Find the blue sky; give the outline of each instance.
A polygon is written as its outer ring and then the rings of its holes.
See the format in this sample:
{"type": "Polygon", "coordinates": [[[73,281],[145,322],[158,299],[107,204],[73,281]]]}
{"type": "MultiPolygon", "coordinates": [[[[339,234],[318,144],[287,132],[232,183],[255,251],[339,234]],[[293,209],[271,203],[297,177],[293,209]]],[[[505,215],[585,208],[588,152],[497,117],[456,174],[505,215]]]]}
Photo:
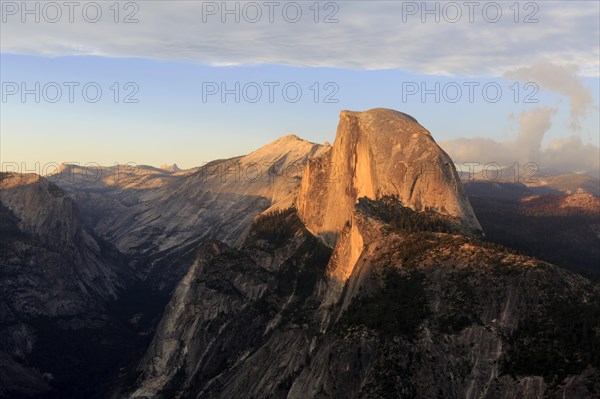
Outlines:
{"type": "MultiPolygon", "coordinates": [[[[457,24],[427,23],[402,14],[411,9],[395,9],[399,14],[389,13],[389,2],[352,2],[351,6],[338,2],[337,24],[290,24],[285,21],[251,24],[222,22],[218,19],[202,25],[202,9],[195,5],[196,18],[190,18],[191,2],[138,2],[137,24],[46,23],[22,22],[4,10],[2,30],[1,75],[2,86],[0,154],[2,163],[94,162],[107,165],[126,162],[156,165],[172,163],[189,168],[214,159],[244,154],[291,132],[314,142],[333,141],[340,109],[363,110],[381,106],[396,109],[414,115],[461,162],[471,155],[457,149],[458,138],[491,139],[498,143],[515,141],[524,129],[519,119],[523,114],[545,107],[556,111],[543,115],[552,122],[537,145],[542,152],[549,146],[560,146],[564,138],[577,136],[581,146],[598,146],[599,114],[598,44],[597,3],[573,2],[569,6],[541,8],[537,12],[540,22],[529,26],[507,21],[510,3],[502,3],[506,18],[499,23],[461,21],[457,24]],[[230,93],[223,102],[219,93],[203,96],[203,91],[240,84],[240,102],[230,93]],[[90,82],[102,89],[101,99],[94,104],[85,100],[80,88],[90,82]],[[408,89],[435,88],[437,83],[442,90],[439,103],[431,93],[423,101],[419,93],[403,96],[408,89]],[[502,94],[498,102],[487,101],[481,88],[486,84],[501,88],[502,94]],[[40,82],[40,102],[35,102],[34,93],[21,97],[22,84],[31,89],[40,82]],[[53,84],[62,87],[62,96],[55,104],[47,100],[54,98],[53,84]],[[78,83],[71,103],[65,81],[78,83]],[[478,84],[469,102],[467,81],[478,84]],[[126,103],[123,96],[135,90],[134,103],[126,103]],[[529,40],[511,36],[520,31],[531,34],[529,40]],[[255,104],[249,100],[256,99],[255,86],[261,87],[262,95],[255,104]],[[297,86],[303,91],[298,101],[292,102],[297,86]],[[273,102],[269,101],[268,84],[274,85],[273,102]],[[462,92],[461,99],[453,103],[457,86],[462,92]],[[398,31],[398,17],[409,19],[398,31]],[[533,87],[526,82],[538,83],[539,91],[533,95],[533,87]],[[113,96],[117,87],[121,96],[116,103],[113,96]],[[290,85],[287,100],[281,89],[290,85]],[[538,103],[526,103],[527,94],[538,103]],[[568,78],[575,84],[561,86],[568,78]],[[47,98],[41,93],[48,83],[47,98]],[[579,129],[571,128],[576,118],[579,129]]],[[[472,161],[488,162],[496,159],[474,159],[484,153],[475,148],[472,161]]],[[[554,159],[542,156],[538,158],[550,166],[554,159]]],[[[589,158],[580,168],[596,167],[589,158]]],[[[307,16],[309,3],[299,3],[307,16]]],[[[508,164],[511,153],[498,158],[508,164]]]]}

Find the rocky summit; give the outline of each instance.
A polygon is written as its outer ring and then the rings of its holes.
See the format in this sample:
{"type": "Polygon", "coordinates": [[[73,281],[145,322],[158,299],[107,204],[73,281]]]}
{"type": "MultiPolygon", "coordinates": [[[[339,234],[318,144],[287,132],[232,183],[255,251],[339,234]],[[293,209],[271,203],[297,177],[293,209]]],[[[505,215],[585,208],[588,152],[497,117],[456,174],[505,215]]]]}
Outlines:
{"type": "Polygon", "coordinates": [[[242,245],[235,248],[218,241],[206,241],[173,295],[151,344],[123,391],[131,398],[237,398],[402,398],[595,397],[599,391],[597,346],[599,342],[600,290],[591,281],[547,263],[486,241],[450,160],[425,129],[409,116],[392,110],[377,109],[365,112],[342,112],[336,140],[328,152],[307,162],[291,207],[278,206],[256,218],[242,245]]]}
{"type": "Polygon", "coordinates": [[[362,112],[342,111],[334,144],[319,145],[290,134],[249,154],[188,169],[148,166],[88,168],[65,164],[54,176],[0,174],[0,279],[0,398],[292,398],[600,398],[600,285],[591,273],[597,269],[598,248],[598,196],[591,190],[581,191],[582,179],[533,187],[472,181],[465,191],[452,161],[426,129],[410,116],[387,108],[362,112]],[[542,243],[545,231],[560,230],[564,240],[542,243]]]}
{"type": "Polygon", "coordinates": [[[436,143],[431,134],[409,115],[389,109],[374,109],[366,112],[342,111],[335,140],[330,151],[320,157],[311,159],[305,168],[297,204],[298,212],[309,230],[333,243],[341,230],[350,218],[358,198],[364,197],[374,199],[388,195],[395,196],[407,206],[416,211],[432,210],[458,219],[467,229],[482,230],[467,199],[451,159],[436,143]]]}

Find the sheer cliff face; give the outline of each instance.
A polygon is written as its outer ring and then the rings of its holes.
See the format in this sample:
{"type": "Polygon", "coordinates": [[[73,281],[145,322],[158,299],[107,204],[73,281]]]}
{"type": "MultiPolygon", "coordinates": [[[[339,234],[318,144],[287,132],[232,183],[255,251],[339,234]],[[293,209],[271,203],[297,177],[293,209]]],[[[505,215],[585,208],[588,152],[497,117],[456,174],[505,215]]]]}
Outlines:
{"type": "Polygon", "coordinates": [[[292,208],[257,218],[242,246],[234,249],[218,242],[207,242],[174,293],[149,348],[137,369],[137,381],[125,389],[132,398],[194,398],[269,397],[284,398],[463,397],[469,398],[530,397],[597,397],[600,387],[597,357],[586,355],[599,345],[597,330],[600,311],[600,290],[589,280],[481,240],[480,229],[448,156],[437,146],[428,132],[407,115],[388,110],[374,110],[362,113],[343,112],[335,143],[325,155],[307,162],[296,202],[298,214],[292,208]],[[332,251],[316,234],[334,247],[332,251]]]}
{"type": "Polygon", "coordinates": [[[120,251],[130,254],[150,254],[182,246],[203,236],[210,236],[231,244],[244,233],[254,217],[272,204],[286,199],[299,183],[303,167],[309,158],[320,155],[326,147],[303,140],[293,135],[287,135],[244,156],[211,162],[198,169],[174,173],[146,166],[127,166],[95,169],[78,167],[71,167],[54,178],[57,184],[74,192],[87,221],[97,234],[115,244],[120,251]]]}
{"type": "Polygon", "coordinates": [[[298,187],[303,168],[308,159],[322,154],[328,147],[303,140],[294,135],[287,135],[244,156],[211,162],[199,168],[174,173],[146,166],[98,168],[69,167],[53,177],[57,184],[67,189],[74,197],[82,212],[82,220],[98,235],[116,246],[121,252],[141,259],[138,273],[146,278],[155,279],[161,288],[171,289],[184,274],[190,260],[178,266],[172,261],[184,254],[192,253],[204,238],[212,237],[230,244],[236,244],[242,240],[255,216],[276,203],[291,203],[294,190],[298,187]]]}
{"type": "Polygon", "coordinates": [[[309,230],[324,237],[328,243],[333,243],[344,225],[349,220],[358,198],[363,197],[374,199],[387,195],[397,196],[406,206],[418,211],[433,209],[441,214],[458,218],[467,229],[482,230],[466,197],[451,159],[435,142],[430,133],[411,117],[396,111],[384,109],[374,109],[366,112],[342,111],[335,141],[330,151],[322,157],[310,160],[305,169],[297,202],[298,211],[309,230]]]}
{"type": "Polygon", "coordinates": [[[109,353],[113,347],[112,340],[124,337],[115,333],[107,312],[108,305],[133,279],[131,271],[118,251],[89,232],[81,225],[77,205],[62,189],[36,174],[2,173],[0,177],[0,367],[0,397],[22,397],[35,396],[51,390],[50,379],[66,388],[81,382],[84,376],[103,373],[96,353],[109,353]],[[100,329],[103,342],[98,345],[91,337],[100,329]],[[81,346],[82,337],[88,337],[89,341],[81,346]]]}
{"type": "MultiPolygon", "coordinates": [[[[594,358],[585,354],[594,347],[594,317],[586,318],[600,309],[600,291],[588,280],[532,258],[525,257],[463,235],[422,231],[407,234],[378,219],[377,208],[387,209],[377,201],[361,201],[354,211],[352,227],[346,227],[335,248],[354,260],[357,266],[346,272],[331,275],[337,261],[335,251],[327,263],[325,246],[301,226],[285,243],[270,244],[252,232],[240,250],[215,242],[207,242],[173,296],[150,347],[139,366],[138,381],[130,388],[131,398],[325,398],[429,398],[570,397],[593,398],[600,390],[594,358]],[[331,295],[332,280],[345,280],[341,291],[331,295]],[[362,245],[356,254],[341,248],[355,248],[359,237],[362,245]],[[557,365],[548,366],[548,356],[553,356],[557,365]]],[[[285,223],[281,220],[272,220],[272,225],[285,223]]]]}
{"type": "Polygon", "coordinates": [[[301,331],[291,332],[268,345],[263,346],[273,334],[279,336],[278,327],[283,323],[303,323],[301,309],[315,309],[318,305],[311,297],[315,283],[324,272],[330,250],[302,226],[295,213],[278,224],[284,224],[292,220],[291,237],[284,242],[276,245],[252,231],[244,246],[239,250],[209,239],[202,245],[198,257],[176,289],[168,306],[151,345],[139,366],[139,379],[132,397],[155,397],[159,392],[166,397],[197,397],[202,390],[202,397],[268,397],[267,391],[296,371],[308,352],[309,336],[301,331]],[[265,371],[258,379],[247,380],[246,368],[265,371]],[[235,367],[236,362],[242,367],[231,374],[223,372],[235,367]],[[273,358],[272,350],[282,356],[273,358]],[[257,390],[266,389],[263,393],[255,394],[257,390]],[[230,378],[237,382],[229,385],[230,378]],[[261,350],[251,353],[262,346],[261,350]]]}
{"type": "Polygon", "coordinates": [[[0,178],[0,203],[2,218],[0,261],[3,267],[3,289],[8,294],[1,299],[8,301],[11,310],[22,316],[69,316],[94,308],[98,301],[114,299],[119,288],[123,287],[128,278],[128,271],[110,257],[109,250],[82,227],[76,203],[60,188],[38,175],[32,174],[3,174],[0,178]]]}

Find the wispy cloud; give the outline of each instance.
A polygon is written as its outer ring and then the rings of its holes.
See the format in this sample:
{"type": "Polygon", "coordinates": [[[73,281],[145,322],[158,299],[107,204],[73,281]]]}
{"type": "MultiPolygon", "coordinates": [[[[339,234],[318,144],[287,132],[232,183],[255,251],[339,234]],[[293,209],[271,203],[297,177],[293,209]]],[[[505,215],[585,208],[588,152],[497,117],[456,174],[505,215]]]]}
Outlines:
{"type": "MultiPolygon", "coordinates": [[[[600,33],[598,18],[599,4],[595,2],[532,2],[539,7],[534,17],[538,22],[524,24],[524,20],[534,9],[521,9],[516,24],[514,12],[508,8],[512,3],[502,3],[502,18],[494,24],[482,16],[483,2],[474,11],[471,23],[468,9],[462,6],[460,19],[453,23],[445,20],[444,2],[429,3],[428,7],[440,7],[440,23],[435,22],[436,16],[428,15],[424,24],[420,9],[414,14],[405,8],[410,2],[422,7],[422,2],[363,1],[333,2],[338,8],[331,18],[338,23],[322,23],[335,9],[320,10],[317,23],[309,2],[302,2],[302,18],[294,24],[282,17],[283,2],[273,12],[273,23],[269,21],[268,10],[263,7],[262,16],[256,23],[250,23],[242,13],[239,24],[234,22],[235,15],[226,16],[228,22],[222,23],[220,9],[216,15],[206,15],[206,2],[178,1],[133,1],[139,8],[134,17],[140,22],[127,24],[121,22],[132,10],[120,10],[119,23],[114,23],[114,11],[108,8],[111,3],[103,2],[103,18],[97,23],[89,23],[81,18],[81,9],[75,10],[73,23],[69,23],[65,9],[58,23],[34,22],[21,23],[21,14],[3,15],[1,42],[2,52],[54,56],[89,54],[114,57],[138,57],[155,59],[184,60],[212,65],[269,64],[367,69],[399,68],[417,73],[470,76],[500,76],[506,71],[536,63],[567,60],[579,64],[581,75],[598,76],[600,52],[596,41],[600,33]]],[[[242,8],[245,2],[228,2],[231,8],[236,3],[242,8]]],[[[221,7],[222,2],[213,2],[221,7]]]]}

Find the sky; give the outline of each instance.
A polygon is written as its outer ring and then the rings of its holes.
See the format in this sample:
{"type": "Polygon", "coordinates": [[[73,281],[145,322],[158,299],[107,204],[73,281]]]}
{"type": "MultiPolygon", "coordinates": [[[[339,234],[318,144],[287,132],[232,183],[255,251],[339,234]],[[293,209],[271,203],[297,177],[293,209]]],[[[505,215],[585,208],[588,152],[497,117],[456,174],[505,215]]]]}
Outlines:
{"type": "Polygon", "coordinates": [[[308,1],[286,2],[243,2],[151,1],[43,2],[2,1],[0,33],[0,161],[3,170],[46,172],[60,162],[109,165],[128,162],[153,165],[176,163],[186,169],[212,160],[244,154],[292,132],[312,142],[333,142],[340,111],[386,107],[409,113],[425,126],[457,163],[471,162],[508,164],[534,162],[542,167],[598,174],[600,117],[600,5],[597,1],[493,2],[308,1]]]}

